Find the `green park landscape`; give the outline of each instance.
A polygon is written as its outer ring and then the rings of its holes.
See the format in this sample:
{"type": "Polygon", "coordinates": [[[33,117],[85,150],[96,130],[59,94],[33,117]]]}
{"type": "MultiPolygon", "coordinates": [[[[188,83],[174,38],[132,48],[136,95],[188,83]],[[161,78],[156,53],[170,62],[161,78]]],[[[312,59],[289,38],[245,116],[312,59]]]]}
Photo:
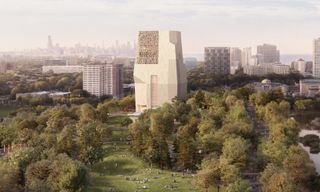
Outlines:
{"type": "Polygon", "coordinates": [[[169,170],[162,170],[145,162],[141,159],[136,157],[130,150],[130,145],[123,139],[128,136],[128,132],[127,128],[121,126],[120,122],[123,117],[122,116],[110,118],[109,122],[112,129],[112,141],[108,144],[104,144],[105,156],[102,161],[90,167],[90,183],[88,188],[83,191],[88,192],[121,192],[144,191],[148,192],[167,191],[179,191],[184,192],[199,191],[192,185],[193,179],[192,175],[183,175],[183,173],[174,172],[169,170]]]}
{"type": "Polygon", "coordinates": [[[0,105],[0,118],[8,116],[9,114],[16,111],[16,108],[15,107],[7,106],[0,105]]]}

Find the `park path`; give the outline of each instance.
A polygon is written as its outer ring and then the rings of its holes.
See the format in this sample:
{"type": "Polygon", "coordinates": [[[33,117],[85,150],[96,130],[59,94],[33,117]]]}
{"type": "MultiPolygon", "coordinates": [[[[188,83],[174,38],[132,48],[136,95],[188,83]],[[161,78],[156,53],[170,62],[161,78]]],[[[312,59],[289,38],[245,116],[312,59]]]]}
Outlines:
{"type": "Polygon", "coordinates": [[[255,138],[253,140],[253,145],[250,150],[249,152],[247,166],[245,170],[243,171],[242,175],[243,179],[247,180],[251,185],[252,187],[252,192],[261,192],[261,184],[259,181],[260,171],[258,165],[258,160],[257,156],[258,146],[260,139],[267,138],[269,134],[268,132],[268,128],[266,127],[265,123],[258,119],[256,113],[255,107],[251,104],[247,104],[246,107],[248,114],[253,126],[255,138]]]}

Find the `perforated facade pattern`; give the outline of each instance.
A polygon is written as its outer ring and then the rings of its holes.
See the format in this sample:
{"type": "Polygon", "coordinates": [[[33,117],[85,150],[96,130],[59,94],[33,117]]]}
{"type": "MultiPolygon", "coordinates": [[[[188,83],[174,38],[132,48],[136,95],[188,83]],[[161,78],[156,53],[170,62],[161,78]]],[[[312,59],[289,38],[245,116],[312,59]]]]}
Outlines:
{"type": "Polygon", "coordinates": [[[139,44],[137,60],[137,64],[158,64],[158,60],[159,54],[158,50],[159,44],[159,32],[157,31],[141,31],[143,32],[139,32],[138,43],[139,44]]]}

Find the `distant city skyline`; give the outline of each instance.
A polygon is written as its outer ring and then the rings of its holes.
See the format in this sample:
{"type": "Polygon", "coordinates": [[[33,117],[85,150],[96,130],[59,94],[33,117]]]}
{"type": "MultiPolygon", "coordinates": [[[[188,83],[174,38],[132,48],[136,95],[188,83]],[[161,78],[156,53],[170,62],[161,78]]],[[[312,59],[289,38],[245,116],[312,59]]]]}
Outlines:
{"type": "Polygon", "coordinates": [[[53,40],[64,46],[72,46],[78,42],[91,45],[102,45],[103,40],[108,47],[116,40],[124,42],[137,40],[136,33],[141,30],[177,30],[182,32],[183,53],[201,53],[206,46],[246,47],[253,47],[265,43],[277,45],[282,54],[312,54],[313,40],[320,37],[320,26],[318,22],[320,18],[320,2],[316,0],[227,0],[125,0],[14,0],[0,0],[0,21],[2,25],[0,33],[0,51],[10,51],[46,47],[45,37],[52,34],[53,40]]]}

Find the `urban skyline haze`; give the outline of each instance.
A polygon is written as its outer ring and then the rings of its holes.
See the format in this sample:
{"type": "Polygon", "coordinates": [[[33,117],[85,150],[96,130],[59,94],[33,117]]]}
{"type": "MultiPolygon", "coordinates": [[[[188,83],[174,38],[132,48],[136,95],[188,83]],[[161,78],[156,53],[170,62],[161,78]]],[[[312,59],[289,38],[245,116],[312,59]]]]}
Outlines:
{"type": "Polygon", "coordinates": [[[72,46],[77,43],[102,46],[102,41],[109,47],[116,39],[123,42],[137,40],[136,33],[141,30],[177,30],[182,32],[182,45],[185,53],[202,53],[205,46],[255,47],[260,44],[267,43],[277,45],[282,54],[312,54],[312,41],[320,35],[320,25],[317,24],[320,18],[320,2],[316,0],[218,0],[120,0],[10,0],[0,0],[0,21],[2,25],[0,33],[0,51],[21,50],[42,47],[46,47],[45,39],[50,33],[54,38],[55,42],[59,42],[61,46],[72,46]]]}

